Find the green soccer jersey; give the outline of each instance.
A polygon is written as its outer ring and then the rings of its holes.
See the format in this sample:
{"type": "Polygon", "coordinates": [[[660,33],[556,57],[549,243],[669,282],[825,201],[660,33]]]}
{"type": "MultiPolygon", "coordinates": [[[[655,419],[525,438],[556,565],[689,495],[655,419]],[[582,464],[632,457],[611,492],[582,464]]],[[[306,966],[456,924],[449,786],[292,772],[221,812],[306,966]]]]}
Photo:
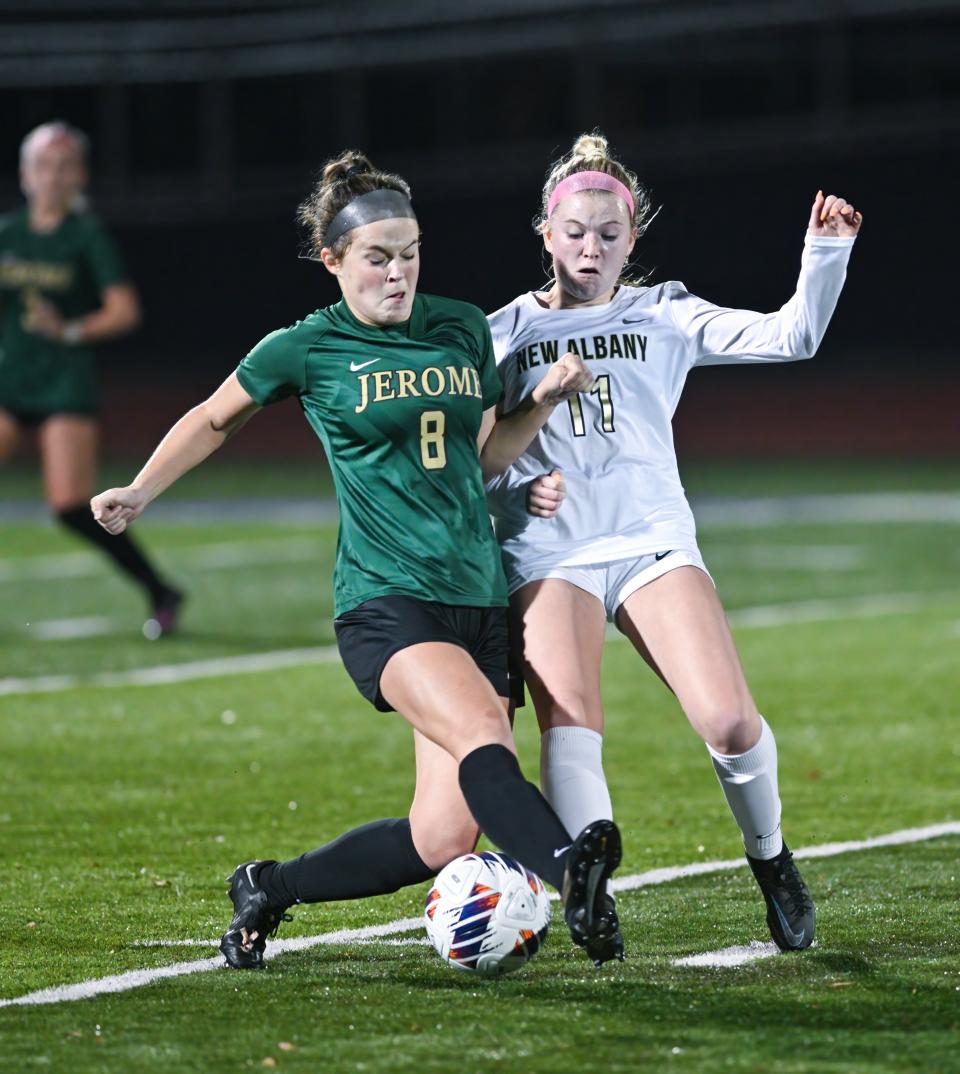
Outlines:
{"type": "Polygon", "coordinates": [[[98,404],[92,348],[84,345],[66,345],[23,330],[22,319],[31,293],[41,296],[53,303],[65,319],[76,319],[100,307],[104,288],[127,279],[119,253],[97,218],[87,212],[69,214],[53,232],[41,233],[30,230],[27,209],[0,217],[0,407],[38,416],[63,411],[94,413],[98,404]]]}
{"type": "Polygon", "coordinates": [[[501,394],[489,329],[482,311],[468,303],[417,294],[409,321],[395,326],[373,327],[356,320],[343,300],[265,338],[244,359],[236,372],[242,387],[261,406],[294,394],[323,444],[334,476],[341,519],[334,584],[337,616],[374,597],[397,594],[448,604],[485,607],[506,605],[506,585],[486,505],[476,445],[483,410],[494,405],[501,394]]]}

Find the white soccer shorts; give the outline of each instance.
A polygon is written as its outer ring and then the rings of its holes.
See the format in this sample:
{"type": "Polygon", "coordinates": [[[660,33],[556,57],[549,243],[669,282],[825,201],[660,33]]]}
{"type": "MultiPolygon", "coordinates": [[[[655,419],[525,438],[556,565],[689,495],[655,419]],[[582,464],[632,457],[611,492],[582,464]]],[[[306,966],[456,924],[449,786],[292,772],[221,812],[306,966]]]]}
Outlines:
{"type": "Polygon", "coordinates": [[[694,547],[668,550],[604,563],[569,566],[547,566],[540,564],[525,570],[514,564],[506,565],[508,590],[512,594],[528,583],[549,578],[557,578],[568,582],[596,597],[604,606],[608,620],[613,622],[618,608],[634,592],[667,573],[681,566],[693,566],[701,570],[713,581],[698,549],[694,547]]]}

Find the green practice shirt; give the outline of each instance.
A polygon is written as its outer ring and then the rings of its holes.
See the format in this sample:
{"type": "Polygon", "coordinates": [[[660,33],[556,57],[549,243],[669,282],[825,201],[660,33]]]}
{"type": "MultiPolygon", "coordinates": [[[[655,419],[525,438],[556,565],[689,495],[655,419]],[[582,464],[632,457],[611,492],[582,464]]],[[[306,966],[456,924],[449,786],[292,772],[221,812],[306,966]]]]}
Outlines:
{"type": "Polygon", "coordinates": [[[70,213],[54,231],[43,233],[31,231],[26,208],[0,218],[0,406],[22,413],[41,415],[63,411],[94,413],[98,404],[93,348],[85,345],[66,345],[23,330],[22,320],[31,292],[49,300],[68,321],[101,307],[104,288],[126,280],[126,273],[117,248],[97,218],[88,212],[70,213]]]}
{"type": "Polygon", "coordinates": [[[402,595],[452,605],[487,607],[506,605],[506,585],[486,503],[476,444],[483,411],[496,403],[501,393],[487,321],[481,310],[464,302],[417,294],[409,321],[391,327],[367,326],[355,318],[344,301],[315,312],[290,327],[268,335],[243,360],[237,370],[238,381],[257,404],[266,405],[294,394],[325,449],[336,484],[340,523],[334,586],[335,610],[337,616],[379,595],[402,595]]]}

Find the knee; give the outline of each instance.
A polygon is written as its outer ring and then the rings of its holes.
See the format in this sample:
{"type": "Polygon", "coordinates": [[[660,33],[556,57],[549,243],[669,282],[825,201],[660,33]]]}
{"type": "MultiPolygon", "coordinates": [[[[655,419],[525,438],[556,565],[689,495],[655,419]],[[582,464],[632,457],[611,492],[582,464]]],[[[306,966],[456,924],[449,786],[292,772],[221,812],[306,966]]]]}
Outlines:
{"type": "Polygon", "coordinates": [[[543,695],[534,699],[541,730],[562,726],[584,727],[602,732],[603,720],[602,708],[598,702],[582,691],[571,689],[543,695]]]}
{"type": "Polygon", "coordinates": [[[4,416],[0,416],[0,462],[5,462],[13,456],[19,444],[19,434],[17,424],[11,419],[7,420],[4,416]]]}
{"type": "Polygon", "coordinates": [[[466,821],[454,826],[446,825],[441,831],[434,828],[424,831],[414,831],[414,841],[418,854],[427,866],[438,871],[457,857],[470,853],[475,849],[480,833],[479,829],[471,817],[470,822],[466,821]]]}
{"type": "Polygon", "coordinates": [[[63,524],[72,528],[72,523],[83,511],[90,511],[88,501],[67,495],[47,494],[47,505],[55,518],[63,524]]]}
{"type": "Polygon", "coordinates": [[[484,746],[495,744],[503,745],[512,751],[514,747],[512,733],[506,710],[498,704],[491,704],[487,709],[479,710],[467,721],[458,727],[448,750],[459,762],[475,750],[484,746]]]}
{"type": "Polygon", "coordinates": [[[726,704],[713,704],[699,714],[696,724],[705,742],[717,753],[729,755],[741,754],[752,748],[760,737],[761,728],[759,715],[752,704],[731,702],[726,704]]]}

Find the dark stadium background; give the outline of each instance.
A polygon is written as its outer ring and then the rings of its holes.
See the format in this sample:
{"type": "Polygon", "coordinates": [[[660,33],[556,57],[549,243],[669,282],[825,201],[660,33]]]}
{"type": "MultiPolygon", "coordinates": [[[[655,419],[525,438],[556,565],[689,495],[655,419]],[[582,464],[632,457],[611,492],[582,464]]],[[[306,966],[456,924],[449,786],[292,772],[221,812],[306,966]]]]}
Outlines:
{"type": "MultiPolygon", "coordinates": [[[[94,205],[114,230],[143,296],[147,320],[137,336],[102,349],[110,455],[138,457],[183,409],[217,384],[261,335],[338,296],[322,267],[297,257],[301,242],[293,216],[323,158],[352,145],[410,179],[425,238],[421,288],[496,308],[543,279],[538,241],[529,226],[546,166],[583,131],[598,125],[651,189],[662,211],[639,249],[638,262],[658,279],[677,278],[716,303],[773,310],[792,294],[809,203],[818,186],[853,200],[866,219],[836,317],[816,360],[787,368],[702,370],[692,376],[676,422],[679,449],[687,457],[854,455],[896,458],[960,453],[956,328],[960,103],[960,4],[949,2],[687,2],[683,0],[490,0],[479,2],[357,0],[345,3],[168,0],[162,3],[38,1],[0,6],[0,208],[18,204],[17,149],[22,135],[42,120],[61,117],[87,130],[93,142],[94,205]]],[[[316,450],[294,407],[286,406],[254,423],[231,451],[274,456],[316,450]]]]}

